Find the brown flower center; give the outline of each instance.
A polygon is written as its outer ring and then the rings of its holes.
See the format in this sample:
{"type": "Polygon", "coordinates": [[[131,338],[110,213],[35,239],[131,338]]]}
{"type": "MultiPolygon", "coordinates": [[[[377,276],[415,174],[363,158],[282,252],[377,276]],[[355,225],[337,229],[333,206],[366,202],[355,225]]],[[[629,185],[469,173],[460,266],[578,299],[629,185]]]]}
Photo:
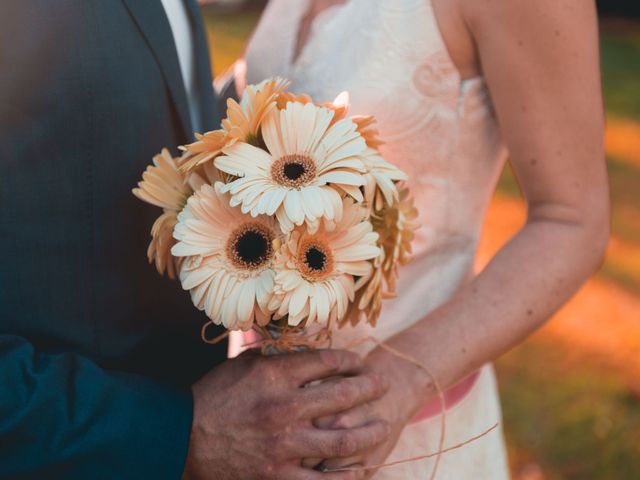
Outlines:
{"type": "Polygon", "coordinates": [[[316,166],[314,160],[305,155],[294,154],[284,156],[274,162],[271,167],[271,174],[273,179],[281,185],[296,188],[308,183],[315,178],[316,172],[316,166]]]}
{"type": "Polygon", "coordinates": [[[263,266],[273,257],[273,243],[274,235],[272,231],[259,222],[249,222],[243,224],[234,231],[232,233],[227,240],[226,253],[232,264],[241,269],[254,270],[263,266]]]}
{"type": "Polygon", "coordinates": [[[297,258],[298,269],[305,278],[310,281],[315,281],[324,279],[333,272],[334,264],[333,252],[326,242],[318,238],[310,237],[301,240],[298,251],[297,258]]]}

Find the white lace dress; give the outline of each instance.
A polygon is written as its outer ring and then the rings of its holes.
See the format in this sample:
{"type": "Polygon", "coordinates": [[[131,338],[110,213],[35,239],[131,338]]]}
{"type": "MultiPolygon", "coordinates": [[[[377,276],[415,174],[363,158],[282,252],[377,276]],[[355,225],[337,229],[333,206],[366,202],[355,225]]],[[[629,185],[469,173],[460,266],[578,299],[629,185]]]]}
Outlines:
{"type": "MultiPolygon", "coordinates": [[[[250,42],[246,54],[248,83],[256,83],[268,77],[279,75],[291,79],[293,91],[307,93],[320,101],[331,101],[340,91],[349,90],[353,114],[371,114],[376,115],[381,136],[386,143],[381,149],[384,156],[407,172],[422,225],[417,235],[414,260],[400,271],[399,297],[384,304],[382,315],[375,330],[363,325],[340,331],[336,347],[368,335],[384,339],[414,323],[451,297],[458,287],[473,275],[474,257],[487,205],[493,192],[506,155],[485,83],[481,77],[462,81],[446,50],[429,0],[350,0],[324,11],[314,22],[308,41],[295,62],[293,57],[299,23],[309,6],[309,0],[271,0],[250,42]]],[[[446,445],[454,445],[480,433],[502,419],[493,369],[487,365],[481,371],[465,396],[447,410],[446,445]]],[[[456,480],[497,480],[509,478],[502,435],[499,429],[471,444],[443,455],[437,478],[456,480]]],[[[407,425],[389,461],[420,455],[438,449],[439,419],[433,416],[407,425]]],[[[434,460],[424,460],[380,470],[375,479],[427,479],[434,460]]]]}

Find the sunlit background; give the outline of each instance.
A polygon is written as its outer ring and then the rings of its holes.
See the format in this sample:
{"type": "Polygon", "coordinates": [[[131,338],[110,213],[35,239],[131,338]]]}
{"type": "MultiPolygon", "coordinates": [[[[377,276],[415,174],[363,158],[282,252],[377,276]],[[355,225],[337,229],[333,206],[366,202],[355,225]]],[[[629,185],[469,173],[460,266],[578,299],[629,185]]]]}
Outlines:
{"type": "MultiPolygon", "coordinates": [[[[497,362],[504,412],[504,427],[507,437],[514,480],[570,479],[627,480],[640,479],[640,4],[630,1],[601,1],[602,73],[607,114],[607,161],[611,180],[613,233],[604,265],[569,304],[558,313],[541,331],[497,362]]],[[[218,0],[203,6],[216,74],[221,73],[241,55],[248,37],[260,15],[260,1],[243,2],[236,0],[218,0]]],[[[507,168],[502,178],[488,214],[479,257],[480,266],[487,262],[496,250],[518,230],[525,218],[525,208],[514,178],[507,168]]]]}

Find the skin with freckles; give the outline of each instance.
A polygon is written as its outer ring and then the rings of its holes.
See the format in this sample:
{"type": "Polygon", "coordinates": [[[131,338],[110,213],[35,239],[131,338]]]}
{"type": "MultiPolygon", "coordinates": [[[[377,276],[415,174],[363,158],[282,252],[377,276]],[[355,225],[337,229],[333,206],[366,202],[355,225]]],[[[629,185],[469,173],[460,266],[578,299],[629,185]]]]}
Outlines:
{"type": "MultiPolygon", "coordinates": [[[[528,207],[528,220],[521,230],[500,250],[485,269],[449,301],[410,328],[389,339],[387,344],[427,365],[443,388],[450,386],[516,345],[546,321],[580,286],[601,263],[609,236],[609,203],[603,143],[603,107],[600,81],[597,21],[594,1],[578,0],[432,0],[436,16],[451,57],[464,79],[482,74],[486,80],[504,140],[528,207]]],[[[383,463],[409,419],[435,394],[432,383],[422,370],[377,347],[365,360],[365,370],[387,378],[390,388],[383,397],[337,415],[316,419],[316,425],[329,429],[362,426],[375,419],[385,419],[392,428],[389,440],[353,457],[328,459],[325,464],[334,468],[351,464],[370,465],[383,463]]],[[[317,11],[330,1],[315,1],[317,11]]],[[[375,472],[367,471],[358,478],[369,478],[375,472]]]]}

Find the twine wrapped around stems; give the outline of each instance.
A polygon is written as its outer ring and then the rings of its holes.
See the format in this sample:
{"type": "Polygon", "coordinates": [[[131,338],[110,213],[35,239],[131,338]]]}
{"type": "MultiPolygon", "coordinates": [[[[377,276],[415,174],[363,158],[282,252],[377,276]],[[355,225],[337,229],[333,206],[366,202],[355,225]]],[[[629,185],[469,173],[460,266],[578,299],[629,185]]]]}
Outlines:
{"type": "MultiPolygon", "coordinates": [[[[285,324],[280,325],[272,323],[265,327],[254,325],[253,330],[260,336],[257,341],[249,343],[243,345],[244,348],[260,348],[262,355],[268,355],[290,353],[303,350],[323,348],[330,348],[331,340],[331,330],[326,328],[310,333],[303,327],[291,327],[285,324]]],[[[207,329],[215,324],[211,321],[209,321],[203,325],[201,332],[201,337],[204,342],[208,344],[215,345],[229,336],[230,331],[227,331],[211,339],[207,338],[207,329]]]]}
{"type": "Polygon", "coordinates": [[[290,327],[285,323],[280,325],[269,324],[267,327],[254,327],[254,330],[260,335],[260,339],[250,344],[245,345],[245,347],[260,347],[263,355],[270,355],[288,353],[299,351],[329,347],[331,343],[331,332],[327,327],[315,332],[309,332],[303,327],[290,327]]]}

